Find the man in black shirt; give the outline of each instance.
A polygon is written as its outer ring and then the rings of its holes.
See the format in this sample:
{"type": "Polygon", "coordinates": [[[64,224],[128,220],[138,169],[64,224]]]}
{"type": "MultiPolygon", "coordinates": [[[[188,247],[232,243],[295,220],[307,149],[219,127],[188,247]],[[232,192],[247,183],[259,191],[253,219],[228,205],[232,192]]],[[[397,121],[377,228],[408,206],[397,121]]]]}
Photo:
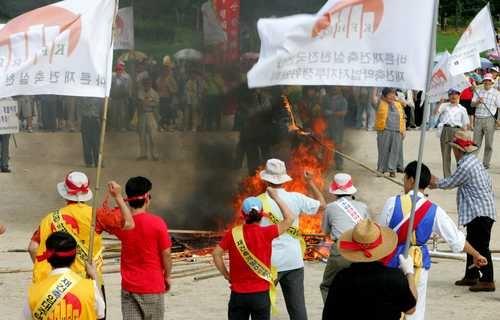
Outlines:
{"type": "Polygon", "coordinates": [[[323,320],[335,319],[344,320],[370,319],[375,320],[399,320],[402,313],[412,314],[415,310],[417,295],[415,286],[413,261],[411,257],[405,258],[399,255],[401,270],[386,267],[378,261],[394,252],[397,242],[397,236],[395,232],[388,228],[380,226],[368,219],[364,219],[355,228],[344,233],[339,240],[337,245],[342,256],[353,263],[350,267],[339,272],[332,283],[328,295],[323,312],[323,320]]]}

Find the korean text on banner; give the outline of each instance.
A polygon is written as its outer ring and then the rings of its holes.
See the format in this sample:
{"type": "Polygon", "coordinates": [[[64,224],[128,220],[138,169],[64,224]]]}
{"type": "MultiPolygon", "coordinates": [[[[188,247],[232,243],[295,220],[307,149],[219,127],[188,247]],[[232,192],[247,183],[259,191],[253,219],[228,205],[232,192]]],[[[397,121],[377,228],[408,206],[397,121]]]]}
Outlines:
{"type": "Polygon", "coordinates": [[[469,25],[462,35],[459,41],[455,47],[449,62],[450,66],[450,71],[452,75],[456,75],[471,71],[481,66],[480,57],[479,53],[496,47],[496,38],[489,5],[487,5],[479,12],[469,25]]]}
{"type": "Polygon", "coordinates": [[[426,88],[427,70],[430,53],[434,0],[415,1],[411,0],[331,0],[315,15],[299,15],[275,19],[262,19],[257,23],[261,42],[260,60],[248,74],[249,87],[260,87],[276,85],[330,85],[383,86],[422,90],[426,88]]]}
{"type": "Polygon", "coordinates": [[[441,55],[441,58],[436,65],[433,70],[431,81],[431,84],[429,92],[429,99],[430,103],[440,101],[441,98],[448,98],[448,90],[452,88],[457,90],[462,91],[470,86],[470,84],[466,77],[462,74],[454,76],[450,73],[449,69],[449,65],[450,53],[447,51],[441,55]]]}
{"type": "Polygon", "coordinates": [[[133,7],[126,7],[118,10],[115,22],[114,49],[119,50],[133,50],[135,45],[134,30],[134,18],[133,7]]]}
{"type": "Polygon", "coordinates": [[[18,106],[17,102],[12,99],[0,99],[0,135],[5,134],[13,134],[19,132],[19,120],[17,115],[18,113],[18,106]]]}
{"type": "Polygon", "coordinates": [[[75,96],[104,97],[109,94],[111,74],[112,54],[112,47],[111,42],[113,21],[115,9],[115,0],[66,0],[28,12],[9,21],[0,31],[0,97],[24,95],[53,94],[75,96]]]}

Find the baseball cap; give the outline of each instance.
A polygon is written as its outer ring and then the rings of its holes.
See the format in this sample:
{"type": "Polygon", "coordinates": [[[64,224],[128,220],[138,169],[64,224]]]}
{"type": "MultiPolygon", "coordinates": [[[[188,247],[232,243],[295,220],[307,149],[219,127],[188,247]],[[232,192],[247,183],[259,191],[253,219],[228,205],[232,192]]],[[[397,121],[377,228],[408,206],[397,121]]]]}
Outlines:
{"type": "Polygon", "coordinates": [[[242,212],[246,215],[247,215],[253,210],[255,210],[259,212],[262,211],[263,207],[261,200],[256,197],[248,197],[243,201],[242,208],[242,212]]]}
{"type": "Polygon", "coordinates": [[[483,81],[489,80],[490,81],[494,81],[493,78],[492,74],[490,73],[488,73],[483,76],[483,81]]]}
{"type": "Polygon", "coordinates": [[[500,68],[497,66],[492,66],[494,67],[490,68],[490,71],[494,71],[498,73],[499,71],[500,73],[500,68]]]}
{"type": "Polygon", "coordinates": [[[455,88],[450,88],[448,91],[448,95],[455,94],[453,93],[460,94],[461,92],[461,91],[455,88]]]}

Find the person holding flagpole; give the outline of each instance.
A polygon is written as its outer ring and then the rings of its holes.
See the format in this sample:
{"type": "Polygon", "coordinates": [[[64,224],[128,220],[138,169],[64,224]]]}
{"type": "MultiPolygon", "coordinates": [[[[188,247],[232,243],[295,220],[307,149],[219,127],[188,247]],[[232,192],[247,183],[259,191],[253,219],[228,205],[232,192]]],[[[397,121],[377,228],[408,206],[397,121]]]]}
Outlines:
{"type": "MultiPolygon", "coordinates": [[[[436,234],[448,243],[453,252],[465,252],[471,255],[475,266],[483,266],[487,264],[487,260],[476,251],[465,239],[464,235],[441,207],[425,198],[424,192],[431,182],[431,173],[428,167],[422,163],[421,174],[418,189],[415,216],[415,223],[413,227],[414,239],[410,247],[409,253],[414,260],[416,285],[418,292],[416,312],[410,316],[406,316],[406,319],[419,320],[425,319],[426,296],[428,275],[431,265],[430,255],[426,244],[432,234],[436,234]]],[[[414,193],[417,162],[413,161],[407,165],[404,171],[404,195],[395,196],[388,199],[378,219],[379,225],[390,227],[398,234],[398,245],[395,252],[383,261],[390,267],[397,268],[399,264],[398,255],[403,253],[408,227],[408,219],[411,207],[411,203],[414,193]]]]}

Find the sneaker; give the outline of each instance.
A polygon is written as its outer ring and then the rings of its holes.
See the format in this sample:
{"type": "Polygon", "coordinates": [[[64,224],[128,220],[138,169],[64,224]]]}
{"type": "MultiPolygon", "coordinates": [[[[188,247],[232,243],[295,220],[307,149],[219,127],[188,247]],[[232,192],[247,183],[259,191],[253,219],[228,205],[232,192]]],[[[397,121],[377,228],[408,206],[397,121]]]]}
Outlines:
{"type": "Polygon", "coordinates": [[[495,283],[493,282],[485,282],[479,281],[474,285],[470,286],[469,290],[472,292],[491,292],[495,291],[495,283]]]}
{"type": "Polygon", "coordinates": [[[464,278],[455,282],[455,286],[473,286],[477,284],[478,283],[478,279],[468,279],[464,278]]]}

